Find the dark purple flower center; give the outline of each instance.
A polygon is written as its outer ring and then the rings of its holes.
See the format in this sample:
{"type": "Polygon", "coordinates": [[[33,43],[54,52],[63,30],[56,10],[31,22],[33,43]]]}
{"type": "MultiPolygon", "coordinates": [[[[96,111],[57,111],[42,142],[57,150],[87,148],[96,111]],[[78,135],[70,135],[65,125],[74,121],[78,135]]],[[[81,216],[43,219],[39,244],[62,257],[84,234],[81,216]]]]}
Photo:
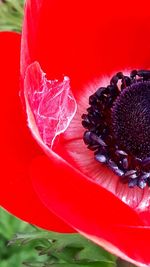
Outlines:
{"type": "Polygon", "coordinates": [[[133,84],[125,89],[116,100],[113,106],[112,110],[112,114],[113,132],[119,146],[126,150],[130,154],[139,158],[143,159],[150,156],[150,81],[146,81],[142,82],[138,82],[133,84]]]}
{"type": "Polygon", "coordinates": [[[87,110],[87,114],[82,114],[82,124],[86,131],[83,138],[85,143],[89,149],[94,151],[94,156],[97,161],[108,166],[110,169],[118,175],[123,183],[128,183],[129,187],[137,186],[143,189],[146,185],[150,185],[150,71],[146,70],[133,70],[130,74],[130,76],[124,76],[122,72],[120,72],[113,76],[108,86],[99,88],[94,94],[89,97],[89,106],[87,110]]]}

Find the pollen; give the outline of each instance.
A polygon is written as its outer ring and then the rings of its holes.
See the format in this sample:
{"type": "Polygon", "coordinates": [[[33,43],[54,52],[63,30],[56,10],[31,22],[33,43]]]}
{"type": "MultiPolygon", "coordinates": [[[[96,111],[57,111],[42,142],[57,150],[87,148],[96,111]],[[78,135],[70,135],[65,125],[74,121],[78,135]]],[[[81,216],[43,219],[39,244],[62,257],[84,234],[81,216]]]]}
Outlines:
{"type": "Polygon", "coordinates": [[[100,164],[104,164],[118,176],[120,177],[120,182],[127,183],[131,188],[137,186],[142,189],[150,185],[150,70],[133,70],[128,77],[121,72],[119,72],[111,78],[109,86],[99,88],[94,94],[89,97],[89,106],[86,113],[82,115],[82,125],[86,130],[84,134],[83,139],[88,148],[93,151],[93,156],[100,164]]]}

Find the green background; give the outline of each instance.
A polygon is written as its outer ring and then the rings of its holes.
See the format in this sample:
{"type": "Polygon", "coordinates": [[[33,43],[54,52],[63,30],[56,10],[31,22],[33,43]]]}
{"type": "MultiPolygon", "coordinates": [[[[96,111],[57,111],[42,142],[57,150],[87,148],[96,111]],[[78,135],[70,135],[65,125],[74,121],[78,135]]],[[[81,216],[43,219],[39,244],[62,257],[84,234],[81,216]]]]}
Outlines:
{"type": "Polygon", "coordinates": [[[8,245],[8,242],[13,238],[16,233],[21,232],[25,232],[23,233],[34,231],[33,227],[17,219],[6,212],[2,209],[0,209],[0,267],[21,267],[22,265],[21,263],[27,260],[32,261],[33,261],[37,258],[37,254],[34,248],[33,243],[31,246],[30,244],[24,247],[25,246],[12,245],[8,245]]]}

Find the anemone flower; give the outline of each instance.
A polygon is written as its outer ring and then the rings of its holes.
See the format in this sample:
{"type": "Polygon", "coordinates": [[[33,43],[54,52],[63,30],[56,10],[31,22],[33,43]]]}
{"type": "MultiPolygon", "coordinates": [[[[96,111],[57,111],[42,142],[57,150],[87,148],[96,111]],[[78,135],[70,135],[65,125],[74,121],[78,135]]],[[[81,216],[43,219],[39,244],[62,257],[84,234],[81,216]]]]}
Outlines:
{"type": "Polygon", "coordinates": [[[106,249],[124,259],[141,266],[148,266],[150,262],[149,247],[150,239],[149,186],[150,182],[149,167],[150,158],[149,135],[150,112],[149,108],[150,74],[148,70],[150,57],[149,48],[150,25],[149,2],[145,1],[139,5],[134,1],[127,1],[121,4],[116,0],[108,3],[96,0],[92,1],[27,0],[26,4],[21,46],[21,80],[19,72],[20,35],[11,33],[0,33],[0,46],[1,62],[0,66],[1,80],[1,176],[0,199],[1,206],[22,219],[45,229],[63,232],[77,231],[106,249]]]}

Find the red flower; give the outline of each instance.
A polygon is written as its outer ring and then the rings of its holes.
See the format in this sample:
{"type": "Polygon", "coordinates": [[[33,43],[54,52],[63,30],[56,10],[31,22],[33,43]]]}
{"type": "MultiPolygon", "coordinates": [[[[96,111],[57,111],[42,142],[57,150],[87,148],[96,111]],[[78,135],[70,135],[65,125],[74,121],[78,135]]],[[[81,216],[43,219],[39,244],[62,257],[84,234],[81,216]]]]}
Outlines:
{"type": "Polygon", "coordinates": [[[21,82],[24,92],[29,127],[37,142],[35,142],[27,126],[26,119],[19,96],[19,61],[20,35],[8,33],[0,33],[1,73],[1,156],[1,173],[0,202],[2,206],[17,216],[29,222],[49,230],[62,231],[72,231],[72,228],[76,230],[115,254],[140,266],[146,266],[150,264],[149,247],[150,234],[149,191],[148,187],[142,190],[136,188],[130,189],[125,185],[120,184],[117,177],[108,170],[97,165],[85,147],[82,141],[83,130],[80,124],[80,117],[86,108],[87,95],[97,88],[96,84],[101,84],[102,78],[120,70],[136,68],[149,68],[149,38],[150,34],[148,1],[144,1],[139,7],[136,2],[127,1],[123,4],[116,0],[109,3],[96,0],[92,2],[86,1],[27,0],[21,50],[21,82]],[[63,82],[53,82],[54,79],[62,80],[62,75],[67,75],[70,79],[71,91],[69,85],[69,81],[66,77],[63,82]],[[55,116],[52,120],[48,120],[51,115],[55,116]],[[50,128],[45,128],[48,121],[50,128]],[[44,142],[49,143],[50,147],[46,146],[44,142]],[[57,132],[61,133],[58,139],[57,132]],[[48,90],[52,88],[50,95],[48,90]],[[39,111],[43,118],[39,117],[39,111]]]}

